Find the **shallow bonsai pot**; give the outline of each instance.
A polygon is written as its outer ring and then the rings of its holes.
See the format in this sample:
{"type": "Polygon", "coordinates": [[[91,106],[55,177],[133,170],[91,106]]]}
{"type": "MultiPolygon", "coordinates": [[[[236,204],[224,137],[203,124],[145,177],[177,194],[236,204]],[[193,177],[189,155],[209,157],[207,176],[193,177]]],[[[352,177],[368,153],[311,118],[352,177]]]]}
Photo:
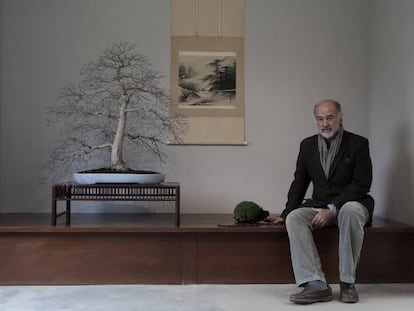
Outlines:
{"type": "Polygon", "coordinates": [[[151,184],[155,184],[163,182],[165,179],[165,174],[157,173],[153,172],[143,173],[98,173],[81,172],[77,173],[74,173],[73,176],[75,182],[81,184],[111,183],[128,183],[151,184]]]}

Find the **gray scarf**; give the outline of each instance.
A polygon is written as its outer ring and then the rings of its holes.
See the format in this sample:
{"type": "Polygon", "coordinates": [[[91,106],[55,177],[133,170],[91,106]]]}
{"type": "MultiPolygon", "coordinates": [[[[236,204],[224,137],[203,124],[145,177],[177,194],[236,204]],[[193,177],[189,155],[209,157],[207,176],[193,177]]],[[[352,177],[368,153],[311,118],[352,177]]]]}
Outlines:
{"type": "Polygon", "coordinates": [[[338,130],[338,131],[332,139],[329,148],[325,138],[321,135],[319,135],[318,140],[318,147],[320,155],[320,159],[321,165],[324,171],[326,178],[328,178],[330,169],[332,164],[341,144],[343,135],[343,129],[342,124],[338,130]]]}

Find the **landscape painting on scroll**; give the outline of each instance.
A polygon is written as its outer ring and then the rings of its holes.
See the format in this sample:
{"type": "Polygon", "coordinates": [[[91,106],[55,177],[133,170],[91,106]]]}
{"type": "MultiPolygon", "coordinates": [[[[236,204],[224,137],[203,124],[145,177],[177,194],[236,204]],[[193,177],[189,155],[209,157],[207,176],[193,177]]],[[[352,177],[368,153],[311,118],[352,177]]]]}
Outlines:
{"type": "Polygon", "coordinates": [[[178,88],[178,104],[179,108],[192,108],[199,109],[208,108],[231,109],[236,107],[236,52],[193,51],[180,51],[178,54],[178,88]]]}

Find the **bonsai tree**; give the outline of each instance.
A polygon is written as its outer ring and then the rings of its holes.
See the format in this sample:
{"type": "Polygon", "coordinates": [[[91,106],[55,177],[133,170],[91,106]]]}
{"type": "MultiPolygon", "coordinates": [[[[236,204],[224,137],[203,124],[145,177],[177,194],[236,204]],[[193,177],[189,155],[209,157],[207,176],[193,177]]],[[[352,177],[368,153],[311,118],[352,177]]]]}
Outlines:
{"type": "Polygon", "coordinates": [[[59,90],[56,102],[50,109],[49,114],[48,125],[58,129],[58,138],[57,143],[51,154],[50,163],[55,174],[65,174],[70,168],[88,165],[92,157],[101,159],[109,164],[103,168],[109,171],[124,172],[131,171],[124,161],[124,151],[132,152],[138,159],[148,153],[155,156],[163,163],[165,155],[163,149],[168,135],[173,135],[175,141],[180,141],[180,136],[186,129],[186,121],[183,116],[169,116],[169,96],[160,83],[162,75],[158,72],[152,69],[147,57],[137,52],[134,44],[121,42],[112,44],[99,55],[96,60],[84,66],[80,73],[80,81],[76,83],[68,83],[59,90]]]}

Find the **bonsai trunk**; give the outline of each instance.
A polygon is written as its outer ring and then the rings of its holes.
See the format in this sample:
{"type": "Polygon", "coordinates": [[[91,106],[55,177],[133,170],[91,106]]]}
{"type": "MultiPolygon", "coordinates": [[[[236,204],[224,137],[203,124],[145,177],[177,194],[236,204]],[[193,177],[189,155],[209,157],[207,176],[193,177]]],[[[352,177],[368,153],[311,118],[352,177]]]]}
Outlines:
{"type": "Polygon", "coordinates": [[[126,111],[127,103],[124,98],[121,98],[122,103],[120,108],[120,112],[118,124],[116,132],[112,146],[111,157],[111,169],[118,171],[126,171],[127,168],[123,160],[123,147],[124,135],[126,126],[127,118],[127,113],[126,111]]]}

